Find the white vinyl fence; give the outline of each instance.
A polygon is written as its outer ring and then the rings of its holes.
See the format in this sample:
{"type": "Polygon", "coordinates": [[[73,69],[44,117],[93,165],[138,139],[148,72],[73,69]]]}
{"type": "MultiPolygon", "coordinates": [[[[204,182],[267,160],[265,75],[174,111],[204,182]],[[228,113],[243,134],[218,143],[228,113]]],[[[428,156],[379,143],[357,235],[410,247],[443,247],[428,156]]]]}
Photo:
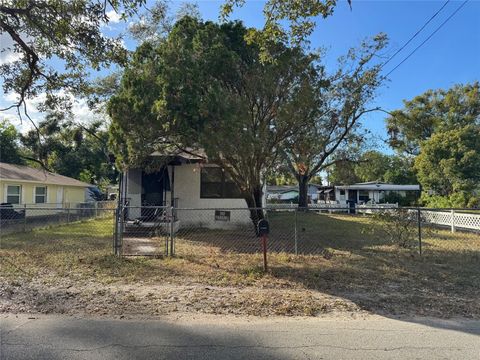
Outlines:
{"type": "Polygon", "coordinates": [[[422,210],[422,214],[425,222],[438,225],[450,226],[453,233],[457,229],[480,230],[480,214],[475,214],[460,212],[454,210],[448,211],[438,211],[422,210]]]}

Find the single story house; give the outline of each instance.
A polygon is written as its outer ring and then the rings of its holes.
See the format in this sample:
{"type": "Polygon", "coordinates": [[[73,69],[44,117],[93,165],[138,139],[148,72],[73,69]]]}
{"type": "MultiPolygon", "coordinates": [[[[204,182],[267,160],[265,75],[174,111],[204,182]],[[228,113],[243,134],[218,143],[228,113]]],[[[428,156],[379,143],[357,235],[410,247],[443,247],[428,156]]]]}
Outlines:
{"type": "Polygon", "coordinates": [[[127,221],[127,226],[153,226],[160,221],[160,217],[168,218],[171,206],[175,208],[175,228],[189,224],[213,228],[224,228],[230,225],[251,224],[250,215],[247,205],[238,188],[229,175],[219,167],[208,163],[204,156],[197,155],[192,152],[177,151],[167,154],[155,152],[151,154],[150,161],[156,162],[155,171],[149,171],[147,166],[127,169],[123,172],[120,188],[120,202],[127,205],[125,217],[127,221]],[[165,207],[164,214],[159,214],[157,207],[165,207]]]}
{"type": "Polygon", "coordinates": [[[25,207],[37,207],[62,208],[74,203],[80,203],[85,202],[86,190],[90,185],[81,181],[44,170],[21,165],[10,164],[0,162],[0,198],[2,203],[7,203],[12,204],[14,208],[25,207]]]}
{"type": "MultiPolygon", "coordinates": [[[[266,197],[267,201],[279,202],[283,202],[288,203],[293,202],[297,203],[298,201],[299,192],[298,185],[283,185],[281,186],[267,186],[266,191],[266,197]]],[[[309,184],[308,189],[308,203],[316,203],[318,199],[318,192],[321,185],[313,184],[309,184]]]]}
{"type": "Polygon", "coordinates": [[[296,201],[299,195],[298,186],[284,185],[277,186],[273,185],[272,186],[268,185],[266,188],[266,197],[267,201],[287,202],[296,201]]]}
{"type": "Polygon", "coordinates": [[[408,192],[414,191],[419,193],[421,189],[419,184],[401,185],[378,182],[372,181],[373,182],[355,183],[357,184],[347,185],[335,186],[335,198],[338,204],[345,205],[350,201],[357,204],[374,203],[380,203],[384,202],[384,199],[387,194],[394,192],[401,196],[405,197],[408,192]]]}

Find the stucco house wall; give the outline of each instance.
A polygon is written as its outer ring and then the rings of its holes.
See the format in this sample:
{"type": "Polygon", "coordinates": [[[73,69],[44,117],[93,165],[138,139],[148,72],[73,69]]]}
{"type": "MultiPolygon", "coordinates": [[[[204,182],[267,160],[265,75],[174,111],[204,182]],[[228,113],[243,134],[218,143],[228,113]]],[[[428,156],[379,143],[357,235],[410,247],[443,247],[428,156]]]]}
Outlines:
{"type": "MultiPolygon", "coordinates": [[[[212,198],[201,198],[200,194],[201,186],[201,167],[212,167],[215,165],[185,164],[175,166],[174,182],[173,189],[177,207],[176,214],[182,226],[187,225],[203,226],[213,228],[222,228],[250,223],[250,214],[246,203],[244,199],[232,198],[224,198],[220,199],[212,198]],[[230,212],[230,221],[215,220],[215,210],[224,209],[230,212]]],[[[129,218],[135,218],[141,215],[142,169],[130,169],[127,173],[127,198],[129,205],[129,218]]],[[[171,201],[171,191],[167,191],[165,201],[167,207],[172,206],[171,201]]],[[[172,166],[168,166],[169,175],[170,181],[172,178],[172,166]]]]}

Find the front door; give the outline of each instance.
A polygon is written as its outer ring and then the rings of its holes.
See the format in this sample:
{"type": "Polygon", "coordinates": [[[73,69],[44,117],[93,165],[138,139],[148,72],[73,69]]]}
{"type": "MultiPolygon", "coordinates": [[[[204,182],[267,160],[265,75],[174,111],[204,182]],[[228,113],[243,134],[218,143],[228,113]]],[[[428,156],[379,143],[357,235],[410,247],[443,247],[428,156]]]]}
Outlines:
{"type": "Polygon", "coordinates": [[[56,200],[57,208],[62,208],[63,206],[63,202],[64,188],[62,187],[58,187],[57,189],[56,200]]]}
{"type": "MultiPolygon", "coordinates": [[[[169,189],[168,181],[169,182],[167,167],[163,167],[160,171],[151,173],[142,172],[142,194],[141,196],[142,206],[163,206],[165,205],[164,201],[165,191],[169,189]]],[[[147,216],[153,209],[146,209],[142,208],[142,216],[147,216]]]]}
{"type": "Polygon", "coordinates": [[[350,190],[352,189],[348,190],[348,200],[352,202],[357,203],[357,190],[350,190]]]}

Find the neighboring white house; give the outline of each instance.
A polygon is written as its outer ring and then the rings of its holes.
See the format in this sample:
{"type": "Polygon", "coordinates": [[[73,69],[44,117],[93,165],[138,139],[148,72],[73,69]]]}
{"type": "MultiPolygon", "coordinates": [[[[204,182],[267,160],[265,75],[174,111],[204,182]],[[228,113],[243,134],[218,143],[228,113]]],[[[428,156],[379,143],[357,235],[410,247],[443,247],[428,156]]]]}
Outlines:
{"type": "MultiPolygon", "coordinates": [[[[268,201],[289,202],[298,202],[298,198],[299,194],[298,185],[284,185],[280,186],[267,186],[266,195],[267,203],[268,201]]],[[[308,203],[317,203],[320,185],[313,184],[309,184],[308,189],[308,203]]]]}
{"type": "Polygon", "coordinates": [[[407,193],[413,191],[420,192],[420,185],[415,184],[409,185],[401,185],[376,182],[366,182],[362,183],[358,183],[350,185],[339,186],[335,186],[335,198],[338,204],[345,205],[349,200],[359,204],[367,203],[380,203],[384,202],[385,195],[394,192],[401,196],[405,197],[407,193]]]}
{"type": "Polygon", "coordinates": [[[267,201],[273,201],[271,200],[285,202],[295,201],[298,197],[299,193],[298,186],[284,185],[277,186],[267,186],[267,190],[266,197],[267,201]]]}

